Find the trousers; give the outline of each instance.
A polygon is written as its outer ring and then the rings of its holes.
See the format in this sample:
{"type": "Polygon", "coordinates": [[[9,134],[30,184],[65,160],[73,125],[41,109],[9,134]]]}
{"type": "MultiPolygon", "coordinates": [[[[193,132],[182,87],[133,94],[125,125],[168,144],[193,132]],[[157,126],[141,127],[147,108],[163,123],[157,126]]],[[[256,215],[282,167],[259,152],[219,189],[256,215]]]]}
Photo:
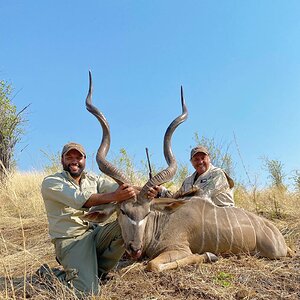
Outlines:
{"type": "Polygon", "coordinates": [[[97,226],[90,229],[80,236],[69,238],[55,239],[54,244],[57,259],[64,268],[65,270],[74,269],[78,272],[78,276],[72,280],[73,287],[81,292],[85,293],[98,294],[100,290],[99,287],[99,279],[101,275],[107,273],[117,265],[124,252],[124,248],[121,230],[117,221],[97,226]]]}

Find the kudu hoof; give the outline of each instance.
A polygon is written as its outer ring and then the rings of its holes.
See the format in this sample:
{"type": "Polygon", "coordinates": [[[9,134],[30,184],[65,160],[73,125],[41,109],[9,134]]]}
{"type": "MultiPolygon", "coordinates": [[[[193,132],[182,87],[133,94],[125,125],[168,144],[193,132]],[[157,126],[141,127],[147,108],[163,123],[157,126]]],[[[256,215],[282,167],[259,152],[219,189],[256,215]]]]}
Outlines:
{"type": "Polygon", "coordinates": [[[206,262],[212,263],[218,261],[218,257],[214,254],[210,252],[205,252],[206,260],[206,262]]]}

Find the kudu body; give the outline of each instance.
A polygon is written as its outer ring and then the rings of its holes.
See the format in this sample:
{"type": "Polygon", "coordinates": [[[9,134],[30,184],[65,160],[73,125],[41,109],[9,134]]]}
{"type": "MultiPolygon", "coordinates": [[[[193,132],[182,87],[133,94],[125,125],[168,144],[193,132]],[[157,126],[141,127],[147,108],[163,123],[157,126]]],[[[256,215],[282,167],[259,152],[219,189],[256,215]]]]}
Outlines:
{"type": "MultiPolygon", "coordinates": [[[[115,206],[118,212],[118,221],[121,228],[126,250],[132,257],[137,258],[147,256],[152,259],[148,264],[148,269],[158,271],[175,268],[182,265],[218,260],[214,254],[238,254],[243,253],[265,257],[273,259],[286,256],[288,250],[284,238],[280,232],[270,221],[239,208],[231,207],[217,207],[207,200],[196,196],[182,199],[156,199],[149,201],[147,197],[147,191],[153,186],[162,184],[172,179],[175,174],[177,166],[176,161],[171,149],[171,136],[179,124],[186,120],[187,112],[181,88],[182,114],[169,125],[164,138],[164,153],[168,167],[151,178],[144,186],[136,199],[127,200],[115,206]]],[[[101,171],[119,183],[130,183],[126,176],[105,159],[110,146],[110,133],[108,123],[103,115],[92,103],[92,80],[90,72],[90,87],[86,102],[87,109],[98,119],[102,127],[103,133],[102,141],[97,153],[97,162],[101,171]]],[[[113,204],[107,206],[95,207],[87,214],[86,219],[92,221],[100,221],[109,216],[115,208],[113,204]]]]}

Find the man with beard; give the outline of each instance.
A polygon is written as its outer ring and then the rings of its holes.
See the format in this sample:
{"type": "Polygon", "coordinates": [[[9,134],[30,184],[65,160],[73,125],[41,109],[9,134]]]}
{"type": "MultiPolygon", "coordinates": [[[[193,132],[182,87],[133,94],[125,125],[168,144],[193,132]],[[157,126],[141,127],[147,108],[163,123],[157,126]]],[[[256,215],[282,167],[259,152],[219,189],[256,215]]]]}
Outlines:
{"type": "Polygon", "coordinates": [[[187,177],[184,181],[180,189],[174,194],[173,194],[162,186],[156,188],[160,197],[167,197],[178,198],[188,196],[196,195],[207,199],[218,206],[234,206],[233,191],[234,182],[225,172],[225,171],[212,165],[211,163],[209,151],[204,146],[197,146],[191,150],[190,161],[195,170],[193,174],[187,177]]]}
{"type": "MultiPolygon", "coordinates": [[[[68,271],[72,270],[78,272],[78,276],[72,280],[73,285],[77,291],[98,294],[98,279],[106,275],[118,262],[124,252],[123,242],[119,225],[116,221],[103,225],[97,226],[84,221],[81,218],[88,209],[93,206],[105,204],[112,202],[120,202],[135,197],[137,190],[133,187],[126,184],[119,185],[99,176],[92,175],[84,171],[86,162],[86,153],[83,147],[79,144],[71,142],[65,145],[62,150],[61,161],[63,167],[63,171],[46,177],[43,181],[41,190],[46,209],[49,226],[49,232],[51,240],[55,247],[56,258],[68,275],[68,271]]],[[[150,191],[149,197],[155,197],[151,193],[150,191]]]]}

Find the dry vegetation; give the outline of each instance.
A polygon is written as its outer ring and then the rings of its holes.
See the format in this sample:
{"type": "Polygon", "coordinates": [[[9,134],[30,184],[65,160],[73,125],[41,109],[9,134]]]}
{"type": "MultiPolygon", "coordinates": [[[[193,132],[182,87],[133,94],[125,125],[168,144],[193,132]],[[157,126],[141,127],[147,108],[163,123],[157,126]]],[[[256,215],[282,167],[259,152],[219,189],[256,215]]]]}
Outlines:
{"type": "MultiPolygon", "coordinates": [[[[294,257],[274,261],[245,256],[221,258],[217,263],[189,266],[183,268],[162,273],[151,273],[144,270],[145,262],[132,262],[125,259],[121,261],[117,270],[112,273],[113,277],[110,281],[102,284],[100,296],[88,297],[84,299],[236,299],[300,299],[300,258],[297,253],[294,257]]],[[[48,263],[52,267],[57,267],[52,246],[48,237],[47,224],[44,208],[40,193],[40,183],[45,174],[39,173],[25,173],[12,176],[6,186],[0,187],[0,207],[1,215],[0,224],[1,232],[0,243],[1,259],[0,266],[0,299],[77,299],[74,295],[54,279],[50,281],[38,278],[35,274],[36,270],[44,263],[48,263]]],[[[300,216],[299,207],[300,195],[272,189],[251,193],[239,187],[236,191],[236,205],[249,210],[261,214],[275,222],[285,237],[288,244],[299,253],[300,241],[300,216]]]]}

